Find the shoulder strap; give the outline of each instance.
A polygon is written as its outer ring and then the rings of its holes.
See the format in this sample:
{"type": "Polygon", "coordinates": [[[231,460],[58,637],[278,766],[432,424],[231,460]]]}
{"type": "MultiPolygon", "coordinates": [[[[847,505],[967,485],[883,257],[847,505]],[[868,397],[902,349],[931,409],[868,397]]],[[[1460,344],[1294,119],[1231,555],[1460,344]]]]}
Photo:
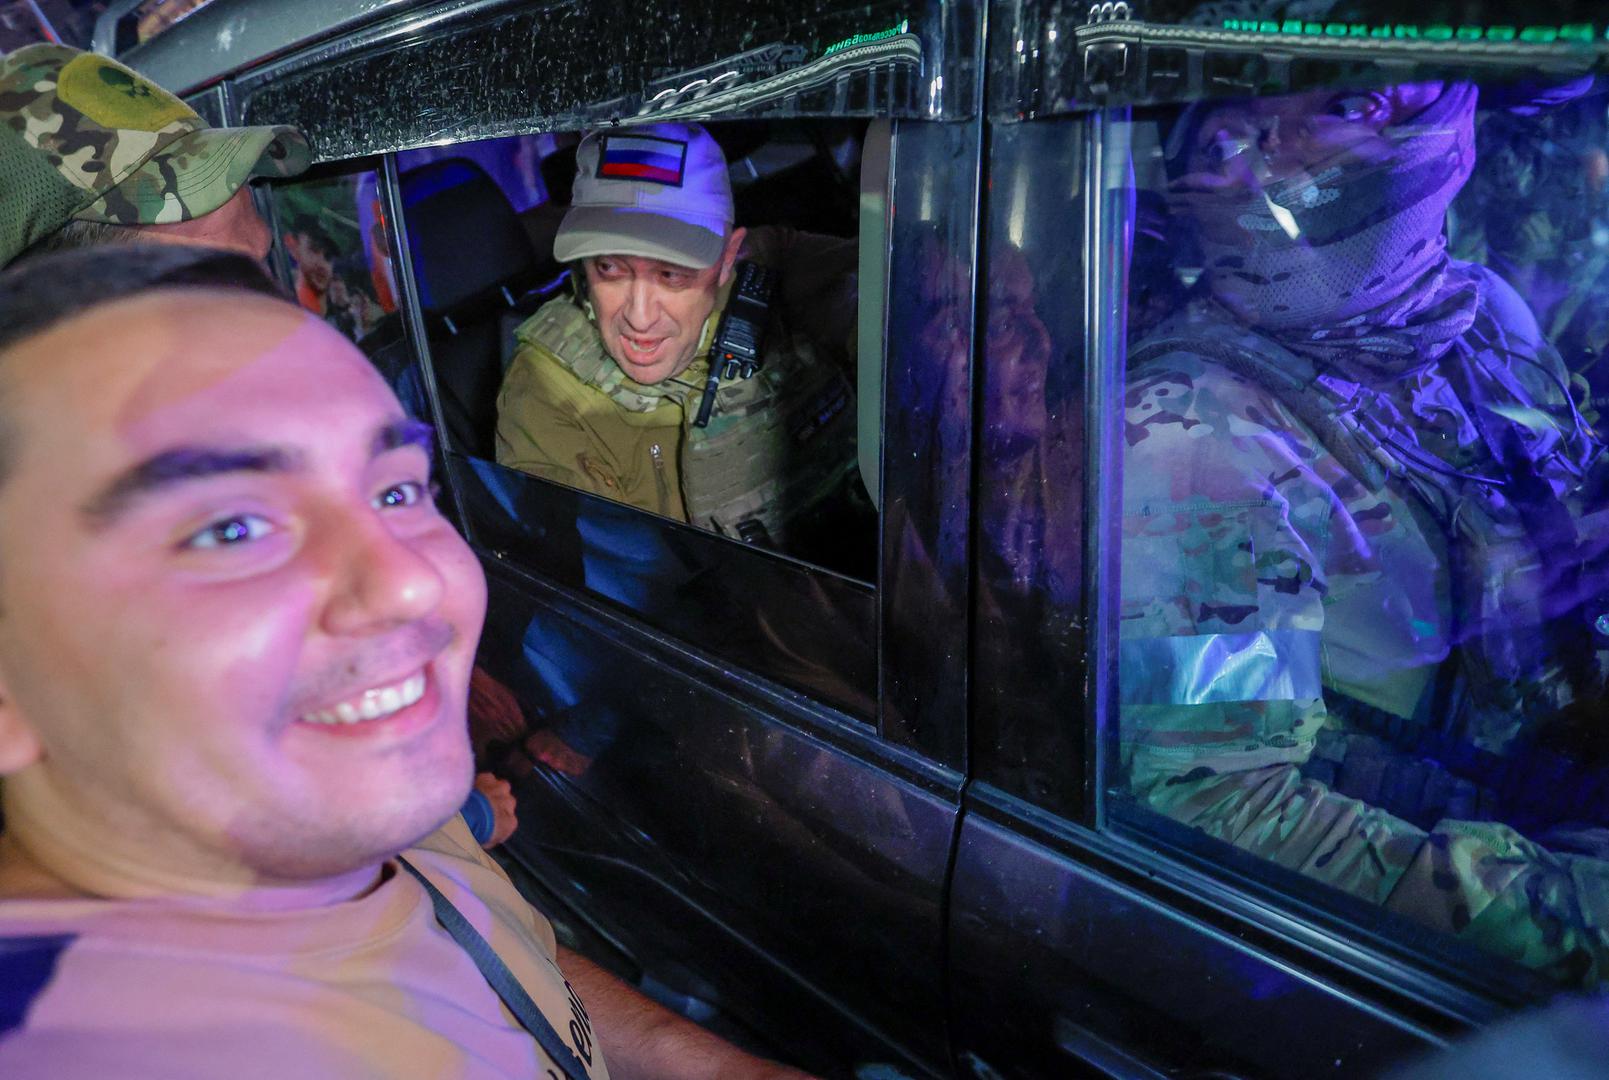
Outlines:
{"type": "Polygon", "coordinates": [[[75,941],[75,935],[0,937],[0,1039],[13,1030],[22,1027],[37,998],[50,982],[63,953],[75,941]]]}
{"type": "Polygon", "coordinates": [[[588,1080],[589,1073],[572,1048],[564,1043],[544,1014],[485,939],[432,882],[405,858],[399,856],[398,861],[424,888],[430,897],[438,921],[471,958],[483,976],[520,1023],[537,1041],[552,1062],[562,1069],[567,1080],[588,1080]]]}
{"type": "Polygon", "coordinates": [[[583,310],[570,298],[561,296],[547,302],[517,330],[518,337],[542,346],[555,355],[563,365],[584,381],[593,382],[603,373],[604,366],[610,363],[597,332],[583,310]]]}

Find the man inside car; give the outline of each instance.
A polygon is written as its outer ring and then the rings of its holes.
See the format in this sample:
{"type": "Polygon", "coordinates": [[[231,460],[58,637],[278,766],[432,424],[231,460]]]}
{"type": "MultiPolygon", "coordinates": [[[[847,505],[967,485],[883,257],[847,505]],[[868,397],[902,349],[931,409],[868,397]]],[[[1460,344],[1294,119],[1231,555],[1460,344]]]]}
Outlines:
{"type": "Polygon", "coordinates": [[[8,1077],[360,1076],[799,1077],[738,1051],[563,950],[456,815],[473,773],[464,709],[486,597],[475,555],[436,509],[430,494],[430,438],[350,342],[282,297],[250,259],[193,247],[118,245],[31,260],[0,278],[0,375],[6,387],[0,498],[0,777],[6,829],[0,840],[0,1072],[8,1077]]]}
{"type": "Polygon", "coordinates": [[[499,394],[496,446],[499,463],[749,542],[827,561],[865,499],[856,471],[854,398],[847,375],[854,314],[854,243],[780,228],[737,228],[726,161],[715,140],[699,126],[664,123],[588,135],[578,148],[574,198],[554,240],[554,256],[573,267],[576,296],[552,299],[516,331],[519,345],[499,394]]]}
{"type": "Polygon", "coordinates": [[[1169,138],[1170,202],[1206,266],[1198,295],[1129,350],[1122,571],[1122,759],[1132,790],[1151,808],[1272,861],[1574,986],[1599,985],[1609,962],[1609,861],[1601,810],[1589,798],[1604,780],[1588,749],[1601,738],[1606,668],[1594,631],[1608,587],[1609,458],[1569,394],[1568,370],[1513,287],[1486,267],[1447,255],[1448,210],[1473,170],[1478,88],[1469,82],[1421,82],[1367,92],[1321,90],[1205,105],[1185,113],[1169,138]]]}

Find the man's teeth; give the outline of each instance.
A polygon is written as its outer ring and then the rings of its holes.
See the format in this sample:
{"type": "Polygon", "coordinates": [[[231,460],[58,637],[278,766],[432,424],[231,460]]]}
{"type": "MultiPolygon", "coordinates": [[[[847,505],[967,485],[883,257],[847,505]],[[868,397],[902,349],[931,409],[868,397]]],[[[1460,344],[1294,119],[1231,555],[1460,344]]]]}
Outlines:
{"type": "Polygon", "coordinates": [[[398,684],[368,690],[354,698],[340,703],[329,709],[312,712],[300,717],[305,722],[324,724],[349,724],[384,718],[419,701],[423,696],[426,685],[426,675],[421,671],[398,684]]]}
{"type": "Polygon", "coordinates": [[[658,346],[659,342],[655,341],[646,344],[642,344],[630,339],[625,339],[628,346],[635,351],[643,353],[651,352],[658,346]]]}

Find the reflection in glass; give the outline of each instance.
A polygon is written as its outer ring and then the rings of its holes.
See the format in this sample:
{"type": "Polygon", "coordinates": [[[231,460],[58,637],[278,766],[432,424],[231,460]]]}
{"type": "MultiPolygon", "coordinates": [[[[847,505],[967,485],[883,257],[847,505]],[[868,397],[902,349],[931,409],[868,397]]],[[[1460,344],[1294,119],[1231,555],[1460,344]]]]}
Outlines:
{"type": "Polygon", "coordinates": [[[142,0],[131,14],[137,19],[136,28],[137,40],[142,43],[150,40],[207,4],[212,0],[142,0]]]}
{"type": "Polygon", "coordinates": [[[976,525],[972,540],[974,642],[968,674],[974,688],[970,713],[974,768],[978,778],[1073,820],[1083,819],[1084,752],[1078,703],[1084,696],[1088,642],[1082,612],[1085,471],[1100,469],[1085,441],[1084,306],[1066,301],[1083,285],[1085,249],[1097,244],[1084,233],[1085,120],[1070,118],[1001,127],[992,137],[989,153],[989,244],[980,254],[983,323],[975,388],[959,385],[963,408],[970,390],[982,400],[976,449],[976,525]]]}
{"type": "Polygon", "coordinates": [[[395,288],[375,173],[371,171],[283,185],[274,188],[277,239],[287,257],[295,297],[302,306],[322,318],[355,342],[364,338],[389,313],[396,310],[395,288]]]}
{"type": "Polygon", "coordinates": [[[1573,985],[1598,983],[1609,956],[1609,743],[1601,726],[1609,587],[1604,453],[1583,411],[1592,357],[1559,354],[1557,291],[1598,309],[1600,286],[1582,263],[1603,252],[1580,205],[1541,198],[1549,191],[1603,189],[1602,93],[1588,82],[1520,91],[1437,82],[1201,104],[1134,125],[1137,208],[1124,434],[1120,624],[1120,761],[1126,790],[1145,806],[1287,868],[1573,985]],[[1512,242],[1514,203],[1498,198],[1539,129],[1566,116],[1595,117],[1596,143],[1555,155],[1554,166],[1579,173],[1531,183],[1529,245],[1512,242]]]}

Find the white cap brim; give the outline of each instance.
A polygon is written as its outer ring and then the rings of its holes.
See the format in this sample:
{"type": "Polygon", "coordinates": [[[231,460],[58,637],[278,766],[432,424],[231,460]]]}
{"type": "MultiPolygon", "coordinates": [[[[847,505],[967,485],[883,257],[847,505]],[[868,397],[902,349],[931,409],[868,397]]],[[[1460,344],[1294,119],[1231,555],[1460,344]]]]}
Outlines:
{"type": "Polygon", "coordinates": [[[718,264],[725,246],[727,222],[717,217],[710,217],[708,226],[634,207],[576,206],[566,213],[554,240],[554,258],[561,263],[597,256],[624,255],[651,258],[694,269],[706,269],[718,264]]]}

